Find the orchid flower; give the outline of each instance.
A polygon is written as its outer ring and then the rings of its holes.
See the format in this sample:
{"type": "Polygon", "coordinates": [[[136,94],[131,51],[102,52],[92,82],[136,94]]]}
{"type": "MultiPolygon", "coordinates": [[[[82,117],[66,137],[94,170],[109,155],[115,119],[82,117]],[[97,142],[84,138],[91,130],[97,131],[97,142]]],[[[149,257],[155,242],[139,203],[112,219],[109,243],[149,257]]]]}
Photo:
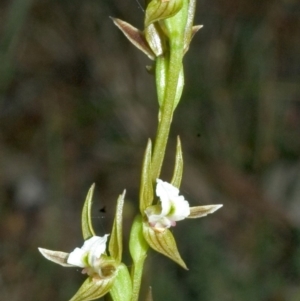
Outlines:
{"type": "Polygon", "coordinates": [[[78,267],[83,268],[82,273],[86,274],[96,280],[102,279],[106,277],[103,272],[102,269],[103,260],[101,260],[101,256],[105,253],[108,234],[107,234],[102,237],[96,236],[92,236],[90,239],[86,240],[81,248],[76,248],[69,254],[61,252],[56,251],[52,251],[40,248],[39,249],[42,255],[54,262],[64,266],[74,267],[78,267]],[[58,255],[55,259],[59,258],[61,260],[53,260],[53,257],[49,257],[50,253],[58,255]]]}
{"type": "Polygon", "coordinates": [[[126,266],[121,262],[122,258],[122,214],[124,202],[125,192],[118,198],[115,218],[111,233],[109,245],[107,249],[107,240],[109,233],[102,236],[96,236],[91,221],[91,210],[92,198],[94,190],[93,184],[87,195],[82,212],[82,229],[84,242],[81,248],[75,248],[72,252],[68,253],[38,248],[42,255],[49,260],[65,267],[78,267],[82,268],[82,273],[88,276],[75,295],[69,301],[86,301],[98,299],[109,292],[114,301],[129,301],[132,294],[131,281],[129,272],[126,266]]]}
{"type": "Polygon", "coordinates": [[[176,221],[179,221],[184,219],[190,215],[190,209],[188,201],[185,200],[183,196],[179,195],[179,189],[170,184],[159,179],[157,179],[156,194],[159,199],[159,204],[153,205],[147,208],[145,212],[148,218],[148,221],[151,227],[160,232],[164,231],[166,229],[176,225],[176,221]]]}
{"type": "Polygon", "coordinates": [[[159,199],[159,203],[146,208],[145,212],[147,216],[149,225],[156,231],[162,232],[166,229],[176,225],[177,221],[183,220],[186,218],[194,218],[206,216],[207,214],[212,213],[222,207],[222,205],[212,205],[204,206],[190,207],[188,201],[185,200],[184,196],[179,195],[179,189],[171,184],[158,179],[156,181],[156,194],[159,199]]]}

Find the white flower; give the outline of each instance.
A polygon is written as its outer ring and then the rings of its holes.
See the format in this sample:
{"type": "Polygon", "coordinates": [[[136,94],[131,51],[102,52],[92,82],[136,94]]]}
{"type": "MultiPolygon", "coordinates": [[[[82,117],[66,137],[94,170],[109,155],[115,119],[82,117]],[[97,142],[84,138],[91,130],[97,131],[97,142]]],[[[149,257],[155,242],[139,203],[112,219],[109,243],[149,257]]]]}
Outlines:
{"type": "Polygon", "coordinates": [[[160,200],[159,204],[148,207],[145,211],[148,218],[148,221],[151,227],[160,232],[164,231],[166,229],[176,225],[176,221],[179,221],[184,219],[190,215],[190,209],[188,201],[185,200],[183,196],[179,195],[179,190],[172,185],[157,178],[156,194],[160,200]]]}
{"type": "Polygon", "coordinates": [[[91,237],[90,239],[86,240],[81,248],[75,248],[69,255],[67,262],[69,264],[83,268],[84,268],[83,273],[91,274],[95,273],[99,273],[99,267],[100,259],[101,255],[105,253],[108,234],[107,234],[102,237],[96,236],[91,237]]]}

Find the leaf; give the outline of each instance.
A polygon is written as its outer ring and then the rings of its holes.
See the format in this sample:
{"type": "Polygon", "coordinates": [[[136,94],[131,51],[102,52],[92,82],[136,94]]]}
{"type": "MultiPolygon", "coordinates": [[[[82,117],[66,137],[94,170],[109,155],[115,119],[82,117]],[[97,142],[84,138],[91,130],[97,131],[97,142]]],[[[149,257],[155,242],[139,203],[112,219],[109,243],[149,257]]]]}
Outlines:
{"type": "Polygon", "coordinates": [[[114,281],[112,288],[110,289],[110,293],[114,301],[129,301],[131,300],[132,292],[132,284],[130,275],[128,270],[126,266],[122,263],[118,268],[118,273],[114,281]]]}
{"type": "Polygon", "coordinates": [[[126,22],[116,18],[111,18],[116,26],[117,26],[131,43],[145,54],[152,60],[156,59],[155,58],[155,55],[152,50],[148,44],[148,43],[143,32],[134,27],[130,24],[126,22]]]}
{"type": "Polygon", "coordinates": [[[151,156],[152,144],[150,139],[149,138],[147,145],[145,153],[143,162],[141,179],[140,192],[140,196],[139,194],[140,200],[139,204],[140,206],[140,211],[143,216],[144,214],[145,209],[151,205],[153,200],[153,188],[152,181],[151,160],[151,156]]]}
{"type": "Polygon", "coordinates": [[[90,277],[85,280],[85,281],[82,285],[77,292],[69,301],[85,301],[94,300],[99,298],[103,296],[107,293],[108,293],[112,286],[114,281],[115,277],[110,278],[106,279],[102,279],[97,281],[95,281],[90,277]]]}
{"type": "Polygon", "coordinates": [[[186,218],[198,218],[207,216],[209,214],[213,213],[217,210],[221,208],[223,205],[219,204],[221,205],[210,205],[202,206],[190,207],[190,215],[186,218]]]}
{"type": "Polygon", "coordinates": [[[82,214],[82,231],[84,240],[85,240],[93,236],[95,236],[95,233],[92,226],[91,215],[91,209],[93,193],[94,193],[95,184],[93,184],[89,190],[83,207],[82,214]]]}
{"type": "Polygon", "coordinates": [[[151,0],[146,9],[145,20],[145,27],[147,27],[154,22],[172,17],[173,16],[178,13],[178,11],[182,8],[183,4],[183,0],[171,0],[167,1],[157,0],[151,0]]]}
{"type": "Polygon", "coordinates": [[[122,250],[123,246],[122,241],[122,215],[123,211],[124,201],[126,190],[124,190],[123,194],[118,197],[116,210],[114,222],[110,240],[109,244],[109,248],[110,256],[111,256],[119,263],[121,262],[122,258],[122,250]]]}
{"type": "Polygon", "coordinates": [[[38,248],[38,249],[43,256],[47,259],[62,266],[67,267],[75,267],[72,265],[67,263],[67,258],[68,260],[69,253],[64,253],[66,252],[47,250],[49,249],[38,248]]]}
{"type": "Polygon", "coordinates": [[[176,242],[171,232],[167,229],[162,232],[157,232],[152,229],[148,224],[149,223],[143,223],[143,229],[144,237],[150,246],[151,248],[164,255],[168,257],[185,269],[188,269],[186,265],[182,259],[177,248],[176,242]]]}
{"type": "Polygon", "coordinates": [[[181,144],[180,138],[181,137],[177,136],[177,143],[176,150],[175,165],[173,175],[171,182],[172,185],[178,188],[180,187],[183,171],[183,160],[181,144]]]}

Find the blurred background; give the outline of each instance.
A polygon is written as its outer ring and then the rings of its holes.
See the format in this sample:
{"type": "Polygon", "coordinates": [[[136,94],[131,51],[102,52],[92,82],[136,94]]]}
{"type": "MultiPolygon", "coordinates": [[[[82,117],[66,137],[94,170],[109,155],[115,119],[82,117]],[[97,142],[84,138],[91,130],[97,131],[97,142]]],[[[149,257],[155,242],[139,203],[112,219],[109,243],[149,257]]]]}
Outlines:
{"type": "MultiPolygon", "coordinates": [[[[138,209],[137,202],[141,163],[147,139],[155,137],[158,107],[153,77],[146,72],[145,66],[151,64],[147,57],[132,46],[113,24],[109,16],[118,17],[142,29],[143,17],[140,0],[2,0],[0,4],[0,282],[1,300],[64,301],[71,297],[85,278],[78,269],[65,269],[46,260],[37,252],[37,247],[68,252],[82,245],[80,218],[83,201],[90,185],[96,183],[93,208],[93,222],[99,236],[110,232],[117,197],[126,187],[127,195],[124,216],[124,240],[128,239],[130,224],[138,209]]],[[[154,301],[172,300],[231,301],[300,301],[300,3],[296,0],[213,0],[198,0],[195,24],[204,24],[204,28],[195,36],[185,59],[186,84],[182,100],[175,114],[162,177],[169,180],[174,162],[176,136],[180,135],[183,145],[185,168],[181,192],[192,205],[224,203],[222,210],[206,218],[182,222],[173,230],[181,253],[189,268],[187,272],[155,252],[150,252],[145,269],[144,288],[153,285],[154,301]]],[[[123,260],[130,266],[130,259],[126,247],[123,260]]]]}

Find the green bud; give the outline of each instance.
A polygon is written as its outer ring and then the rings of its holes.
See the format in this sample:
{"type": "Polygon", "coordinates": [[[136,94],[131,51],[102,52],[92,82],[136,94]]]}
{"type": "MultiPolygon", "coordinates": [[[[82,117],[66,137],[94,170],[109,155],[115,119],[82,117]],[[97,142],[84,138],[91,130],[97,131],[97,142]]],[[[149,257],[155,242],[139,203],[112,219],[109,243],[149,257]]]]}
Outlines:
{"type": "Polygon", "coordinates": [[[147,27],[154,22],[168,18],[169,18],[177,14],[180,9],[182,8],[183,4],[183,0],[151,0],[146,9],[145,22],[145,28],[147,27]]]}
{"type": "Polygon", "coordinates": [[[180,9],[177,14],[170,18],[165,19],[163,22],[167,31],[167,34],[169,38],[171,48],[181,49],[183,51],[184,47],[184,43],[186,27],[188,18],[188,9],[189,1],[187,0],[183,0],[180,9]]]}
{"type": "Polygon", "coordinates": [[[143,234],[143,220],[141,215],[138,215],[134,220],[132,226],[130,234],[129,248],[130,252],[132,258],[134,263],[137,263],[145,259],[149,246],[145,240],[143,234]]]}
{"type": "Polygon", "coordinates": [[[89,190],[83,207],[82,214],[82,231],[84,240],[86,240],[91,237],[94,236],[96,235],[92,226],[91,215],[91,209],[92,201],[95,185],[94,183],[89,190]]]}

